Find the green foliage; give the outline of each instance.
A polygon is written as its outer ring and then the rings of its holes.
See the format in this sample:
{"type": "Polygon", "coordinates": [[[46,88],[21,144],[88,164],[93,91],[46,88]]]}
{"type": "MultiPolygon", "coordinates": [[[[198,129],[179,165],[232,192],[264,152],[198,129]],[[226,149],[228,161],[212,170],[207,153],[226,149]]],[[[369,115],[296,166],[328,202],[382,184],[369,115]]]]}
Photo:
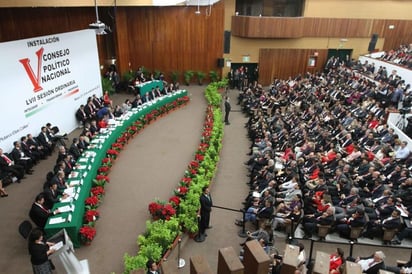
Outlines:
{"type": "Polygon", "coordinates": [[[115,89],[113,81],[112,82],[109,78],[103,77],[102,76],[101,81],[103,92],[108,91],[110,95],[114,93],[115,91],[115,89]]]}
{"type": "Polygon", "coordinates": [[[212,83],[213,82],[217,82],[219,80],[219,76],[217,72],[218,71],[211,70],[209,73],[209,77],[212,83]]]}
{"type": "Polygon", "coordinates": [[[184,78],[186,85],[189,85],[193,76],[194,76],[194,71],[190,70],[186,70],[184,73],[184,78]]]}
{"type": "Polygon", "coordinates": [[[154,77],[155,79],[159,79],[161,72],[160,70],[155,70],[154,73],[154,77]]]}
{"type": "Polygon", "coordinates": [[[130,256],[130,255],[126,253],[123,258],[124,260],[125,269],[124,270],[124,274],[127,274],[134,270],[141,269],[145,269],[147,261],[149,260],[149,258],[142,255],[136,256],[130,256]]]}
{"type": "Polygon", "coordinates": [[[123,81],[128,83],[132,81],[134,78],[135,72],[133,70],[129,70],[129,71],[123,73],[123,81]]]}
{"type": "Polygon", "coordinates": [[[206,74],[205,73],[201,71],[197,71],[196,74],[198,81],[199,85],[202,85],[203,83],[203,81],[206,76],[206,74]]]}
{"type": "Polygon", "coordinates": [[[180,72],[178,71],[174,71],[172,72],[171,73],[171,78],[173,83],[176,84],[178,81],[180,74],[180,72]]]}
{"type": "Polygon", "coordinates": [[[205,90],[205,96],[208,101],[208,103],[215,107],[215,108],[220,107],[222,100],[222,95],[218,92],[216,82],[208,85],[205,90]]]}

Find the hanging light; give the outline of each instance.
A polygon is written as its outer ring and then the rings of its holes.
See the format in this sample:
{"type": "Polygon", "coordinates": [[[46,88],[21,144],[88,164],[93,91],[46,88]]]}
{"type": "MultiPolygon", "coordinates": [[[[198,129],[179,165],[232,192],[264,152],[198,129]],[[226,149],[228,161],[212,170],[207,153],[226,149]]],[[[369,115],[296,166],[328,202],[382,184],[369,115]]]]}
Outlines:
{"type": "Polygon", "coordinates": [[[196,15],[199,15],[201,13],[200,10],[200,0],[198,0],[197,9],[195,12],[196,15]]]}

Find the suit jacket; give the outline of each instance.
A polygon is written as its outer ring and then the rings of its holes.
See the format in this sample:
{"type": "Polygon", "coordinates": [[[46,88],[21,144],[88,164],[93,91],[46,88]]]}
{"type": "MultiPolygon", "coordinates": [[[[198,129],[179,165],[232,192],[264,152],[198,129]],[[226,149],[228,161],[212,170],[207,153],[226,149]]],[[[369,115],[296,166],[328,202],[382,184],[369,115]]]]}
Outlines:
{"type": "Polygon", "coordinates": [[[51,142],[51,140],[52,140],[50,136],[47,136],[47,135],[47,133],[45,133],[41,132],[38,136],[37,138],[39,143],[43,146],[48,147],[46,146],[50,146],[51,145],[47,142],[51,142]],[[45,138],[47,137],[47,139],[45,138]]]}
{"type": "Polygon", "coordinates": [[[34,223],[40,228],[44,228],[46,224],[48,219],[52,214],[50,211],[45,208],[43,209],[38,205],[39,204],[33,203],[29,213],[29,216],[34,223]]]}
{"type": "Polygon", "coordinates": [[[61,193],[57,190],[53,192],[50,188],[46,188],[44,191],[45,197],[44,206],[48,209],[52,209],[55,203],[59,202],[59,198],[58,197],[61,193]]]}
{"type": "Polygon", "coordinates": [[[201,215],[203,215],[203,213],[210,213],[211,209],[213,204],[211,196],[209,194],[209,199],[206,195],[202,194],[200,198],[201,211],[201,215]]]}
{"type": "Polygon", "coordinates": [[[69,153],[70,154],[77,160],[80,157],[81,153],[78,146],[74,143],[70,146],[69,153]]]}

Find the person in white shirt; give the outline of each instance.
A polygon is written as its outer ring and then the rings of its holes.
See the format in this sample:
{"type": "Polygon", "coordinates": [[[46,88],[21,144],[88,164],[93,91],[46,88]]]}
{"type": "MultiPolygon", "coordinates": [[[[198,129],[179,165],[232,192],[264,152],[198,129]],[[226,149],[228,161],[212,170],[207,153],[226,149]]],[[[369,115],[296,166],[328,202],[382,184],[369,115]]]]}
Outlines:
{"type": "Polygon", "coordinates": [[[409,156],[410,152],[410,151],[407,147],[407,142],[405,141],[404,140],[401,144],[400,148],[395,152],[395,158],[398,160],[404,160],[409,156]]]}

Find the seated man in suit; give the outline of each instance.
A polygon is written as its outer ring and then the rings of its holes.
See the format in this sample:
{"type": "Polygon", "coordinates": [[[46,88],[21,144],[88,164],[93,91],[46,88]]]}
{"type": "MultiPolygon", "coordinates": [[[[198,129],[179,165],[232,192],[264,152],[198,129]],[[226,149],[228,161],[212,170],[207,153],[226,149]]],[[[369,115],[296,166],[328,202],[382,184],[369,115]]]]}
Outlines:
{"type": "Polygon", "coordinates": [[[22,147],[21,149],[21,144],[18,140],[13,143],[14,147],[11,153],[12,158],[16,164],[23,166],[26,173],[28,174],[32,174],[33,172],[32,167],[33,169],[33,162],[31,158],[23,152],[22,147]]]}
{"type": "Polygon", "coordinates": [[[52,180],[47,188],[45,188],[44,193],[44,205],[46,208],[51,210],[53,207],[55,203],[59,202],[63,199],[67,198],[68,196],[67,194],[63,193],[60,191],[58,189],[57,181],[54,181],[52,180]]]}
{"type": "Polygon", "coordinates": [[[4,154],[2,149],[0,147],[0,169],[5,172],[9,172],[13,174],[18,179],[17,182],[20,182],[21,178],[22,180],[24,176],[24,167],[20,165],[14,163],[14,161],[9,157],[5,154],[4,154]]]}
{"type": "Polygon", "coordinates": [[[60,213],[59,210],[51,211],[43,205],[45,201],[45,197],[44,193],[39,193],[36,197],[34,202],[31,207],[29,214],[29,216],[31,219],[37,226],[38,227],[43,229],[45,226],[49,217],[57,214],[60,213]]]}
{"type": "Polygon", "coordinates": [[[374,254],[368,257],[359,257],[355,258],[349,257],[347,259],[348,261],[352,261],[357,263],[361,266],[362,270],[363,273],[370,274],[378,274],[380,269],[385,269],[384,258],[385,258],[385,254],[381,251],[376,251],[374,254]]]}
{"type": "Polygon", "coordinates": [[[379,237],[383,235],[383,229],[399,229],[401,225],[400,212],[398,209],[394,209],[389,217],[383,218],[385,219],[380,219],[373,221],[368,222],[367,227],[367,231],[363,235],[371,239],[375,236],[379,237]]]}
{"type": "Polygon", "coordinates": [[[305,234],[304,238],[311,238],[313,233],[315,233],[317,230],[318,225],[331,225],[333,224],[335,220],[334,211],[335,211],[334,207],[329,207],[325,212],[321,213],[316,213],[311,215],[310,218],[305,218],[306,222],[304,224],[304,230],[305,234]]]}

